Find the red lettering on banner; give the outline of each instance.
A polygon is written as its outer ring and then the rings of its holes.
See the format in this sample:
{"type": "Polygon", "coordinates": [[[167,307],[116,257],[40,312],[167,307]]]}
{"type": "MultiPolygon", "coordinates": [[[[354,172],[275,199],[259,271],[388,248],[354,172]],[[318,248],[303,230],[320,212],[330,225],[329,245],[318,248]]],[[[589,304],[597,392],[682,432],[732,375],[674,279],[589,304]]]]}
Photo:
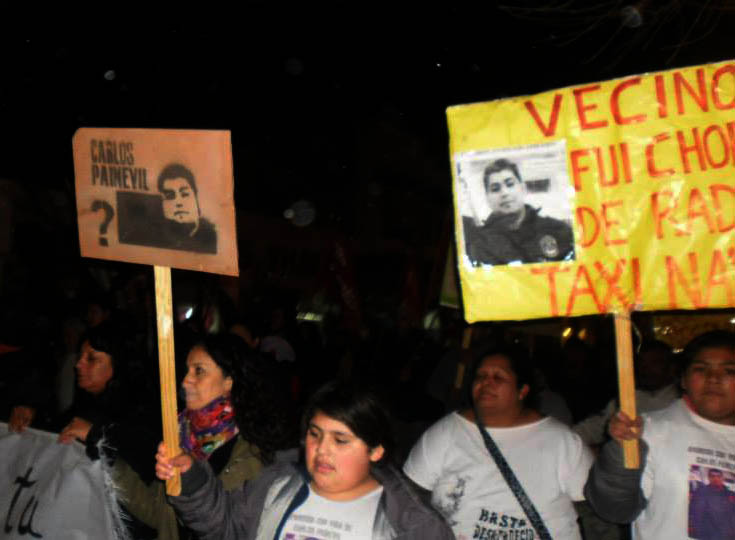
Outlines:
{"type": "Polygon", "coordinates": [[[608,312],[614,295],[626,310],[629,305],[628,298],[619,287],[618,283],[622,274],[626,262],[623,258],[615,262],[615,269],[613,275],[609,274],[603,265],[598,261],[594,263],[595,267],[600,275],[608,285],[608,290],[602,302],[602,312],[608,312]]]}
{"type": "Polygon", "coordinates": [[[704,304],[709,305],[713,287],[724,287],[729,306],[735,306],[735,284],[731,282],[728,275],[728,271],[725,259],[721,251],[717,249],[714,250],[704,297],[704,304]]]}
{"type": "Polygon", "coordinates": [[[706,112],[709,110],[708,105],[706,88],[703,68],[698,68],[696,72],[698,91],[693,88],[680,72],[674,72],[674,84],[678,113],[681,115],[685,114],[685,109],[683,99],[682,88],[686,89],[687,92],[699,107],[701,111],[706,112]]]}
{"type": "Polygon", "coordinates": [[[607,187],[617,185],[619,176],[618,171],[618,163],[614,145],[609,145],[609,151],[611,166],[611,174],[609,179],[605,170],[605,165],[603,161],[601,148],[597,147],[594,149],[597,157],[597,164],[600,181],[600,185],[603,187],[607,187]]]}
{"type": "Polygon", "coordinates": [[[595,289],[585,265],[580,263],[577,272],[568,301],[566,311],[567,317],[572,313],[577,296],[589,294],[591,296],[598,311],[602,313],[602,306],[597,296],[595,289]],[[583,279],[587,286],[580,287],[579,284],[583,279]]]}
{"type": "Polygon", "coordinates": [[[646,157],[648,174],[653,178],[664,176],[673,175],[675,171],[673,168],[663,169],[659,169],[656,167],[654,155],[654,147],[659,143],[670,139],[670,135],[667,133],[661,133],[653,136],[653,142],[647,145],[646,144],[645,153],[646,157]]]}
{"type": "MultiPolygon", "coordinates": [[[[728,122],[724,127],[719,125],[710,125],[705,128],[702,135],[699,128],[695,127],[688,131],[680,130],[676,132],[677,145],[684,174],[689,174],[695,169],[702,171],[707,171],[709,167],[717,169],[722,168],[732,162],[735,166],[735,122],[728,122]],[[696,167],[692,159],[692,153],[696,158],[696,167]]],[[[651,143],[646,145],[645,150],[648,174],[652,178],[674,175],[676,171],[673,167],[665,168],[658,168],[655,158],[655,151],[658,144],[671,139],[671,134],[664,132],[654,136],[651,143]]]]}
{"type": "Polygon", "coordinates": [[[599,221],[594,210],[588,207],[582,206],[578,206],[576,209],[577,221],[581,229],[581,237],[578,241],[579,247],[586,248],[595,243],[600,231],[599,221]],[[592,220],[591,225],[589,223],[585,216],[587,216],[592,220]],[[590,226],[594,226],[594,229],[589,229],[590,226]]]}
{"type": "Polygon", "coordinates": [[[556,130],[560,109],[562,102],[562,94],[555,94],[548,124],[545,125],[538,112],[533,102],[530,100],[525,101],[524,104],[526,108],[530,113],[542,133],[547,137],[554,135],[556,130]]]}
{"type": "MultiPolygon", "coordinates": [[[[607,313],[615,302],[627,309],[632,305],[631,299],[624,290],[621,283],[626,265],[630,262],[631,278],[631,283],[634,295],[632,300],[636,303],[641,303],[642,293],[640,279],[640,264],[638,258],[629,259],[615,259],[613,268],[607,268],[602,262],[598,261],[588,265],[580,264],[577,268],[572,287],[567,302],[565,316],[571,316],[576,302],[579,296],[589,295],[599,313],[607,313]],[[598,275],[594,280],[590,275],[590,268],[594,268],[598,275]],[[600,282],[606,284],[607,290],[598,290],[600,282]],[[601,302],[599,294],[603,294],[601,302]]],[[[549,290],[550,308],[550,317],[560,316],[559,307],[559,291],[556,280],[556,273],[569,271],[569,267],[552,266],[544,268],[531,268],[531,274],[546,276],[549,290]]]]}
{"type": "Polygon", "coordinates": [[[665,238],[667,231],[663,229],[667,223],[671,226],[676,236],[690,236],[697,221],[701,220],[708,233],[713,234],[727,232],[735,228],[735,219],[732,214],[735,207],[732,203],[726,204],[725,198],[731,198],[735,203],[735,187],[723,184],[715,184],[708,187],[711,200],[698,188],[692,188],[686,193],[676,196],[668,188],[651,194],[651,210],[657,239],[665,238]],[[683,202],[686,196],[686,210],[683,202]]]}
{"type": "Polygon", "coordinates": [[[559,316],[558,299],[556,283],[556,274],[560,272],[567,272],[570,268],[562,268],[558,266],[551,266],[543,268],[532,268],[531,271],[533,275],[546,275],[548,279],[550,304],[551,316],[554,317],[559,316]]]}
{"type": "Polygon", "coordinates": [[[592,111],[598,108],[598,105],[594,104],[585,104],[583,100],[586,93],[599,91],[601,85],[597,84],[574,89],[573,92],[574,96],[581,128],[585,130],[606,127],[608,124],[607,120],[600,120],[592,121],[588,119],[587,114],[588,111],[592,111]]]}
{"type": "Polygon", "coordinates": [[[730,144],[730,150],[734,165],[735,163],[735,122],[728,122],[726,125],[729,140],[730,144]]]}
{"type": "Polygon", "coordinates": [[[711,215],[703,197],[699,189],[693,188],[690,192],[687,211],[687,232],[691,234],[691,229],[693,221],[698,218],[704,218],[710,233],[715,233],[715,225],[711,215]]]}
{"type": "Polygon", "coordinates": [[[581,230],[581,238],[578,239],[578,243],[582,248],[586,248],[594,244],[601,230],[603,233],[604,242],[606,246],[627,244],[628,240],[624,238],[613,238],[613,231],[615,227],[621,223],[618,219],[614,219],[614,209],[624,206],[622,200],[602,202],[600,214],[593,209],[585,206],[578,206],[576,209],[577,222],[581,230]]]}
{"type": "Polygon", "coordinates": [[[628,143],[623,142],[618,144],[621,152],[622,164],[625,175],[625,183],[632,183],[632,172],[629,155],[628,148],[628,143]]]}
{"type": "Polygon", "coordinates": [[[730,160],[730,155],[729,151],[731,146],[727,137],[720,126],[712,125],[706,128],[703,137],[705,154],[708,162],[714,169],[725,167],[730,160]],[[710,143],[710,135],[713,133],[717,133],[722,147],[722,158],[720,161],[716,161],[712,154],[710,143]]]}
{"type": "Polygon", "coordinates": [[[707,281],[703,289],[699,271],[699,259],[697,253],[691,252],[687,254],[688,266],[684,264],[680,266],[672,256],[666,256],[666,263],[669,299],[669,307],[677,310],[680,306],[677,294],[677,284],[681,287],[693,306],[698,309],[708,308],[713,291],[718,287],[723,287],[730,305],[735,305],[735,281],[730,278],[735,270],[735,248],[729,248],[727,256],[733,268],[728,268],[726,257],[720,249],[715,249],[711,255],[707,281]],[[688,268],[688,276],[685,274],[688,268]]]}
{"type": "Polygon", "coordinates": [[[656,94],[658,105],[658,114],[659,118],[663,118],[667,117],[667,101],[666,97],[665,84],[663,76],[659,74],[654,76],[656,90],[656,94]]]}
{"type": "Polygon", "coordinates": [[[705,161],[701,138],[696,127],[692,129],[692,134],[694,138],[694,144],[687,146],[683,131],[677,131],[677,138],[679,145],[680,153],[685,174],[691,173],[691,169],[688,154],[695,151],[699,162],[700,170],[705,171],[708,169],[705,161]]]}
{"type": "Polygon", "coordinates": [[[613,220],[608,214],[608,210],[623,206],[623,200],[618,200],[614,201],[607,201],[602,203],[602,215],[605,246],[627,244],[627,239],[621,238],[612,238],[611,231],[615,225],[621,224],[619,220],[613,220]]]}
{"type": "Polygon", "coordinates": [[[710,185],[710,191],[713,201],[717,218],[717,230],[721,233],[735,229],[735,212],[731,210],[735,207],[735,187],[722,184],[710,185]],[[729,194],[732,198],[734,203],[730,211],[724,211],[720,196],[722,193],[729,194]],[[728,224],[723,221],[729,216],[732,221],[728,224]]]}
{"type": "Polygon", "coordinates": [[[702,301],[702,296],[701,285],[698,270],[697,254],[689,252],[688,256],[692,277],[692,282],[691,287],[689,282],[680,269],[674,257],[670,256],[666,256],[666,266],[668,279],[669,303],[670,309],[678,309],[678,305],[676,291],[676,281],[680,283],[695,308],[700,309],[706,307],[702,301]]]}
{"type": "Polygon", "coordinates": [[[610,101],[610,107],[616,124],[621,125],[626,125],[645,122],[646,118],[646,114],[639,114],[625,117],[621,114],[619,101],[620,95],[624,90],[632,86],[639,85],[641,82],[641,77],[636,77],[619,82],[619,84],[615,86],[611,94],[610,101]]]}
{"type": "Polygon", "coordinates": [[[678,198],[676,198],[670,190],[666,189],[659,192],[654,192],[651,196],[651,206],[657,238],[660,239],[664,238],[663,223],[664,219],[671,223],[677,236],[683,236],[687,233],[681,232],[681,228],[679,223],[674,216],[673,212],[676,208],[678,204],[678,198]],[[673,205],[669,204],[664,206],[660,204],[659,199],[663,196],[673,199],[673,205]]]}
{"type": "Polygon", "coordinates": [[[616,145],[608,145],[607,152],[600,147],[596,147],[571,150],[570,155],[573,183],[576,191],[582,191],[582,173],[590,171],[590,167],[581,163],[580,159],[594,151],[597,166],[595,171],[600,187],[611,187],[619,184],[621,173],[626,183],[632,183],[632,174],[627,143],[620,143],[616,145]],[[605,154],[609,154],[609,171],[605,158],[605,154]],[[618,151],[621,155],[618,160],[618,151]]]}
{"type": "Polygon", "coordinates": [[[572,167],[572,175],[575,191],[580,191],[582,188],[581,177],[581,173],[588,171],[590,167],[580,165],[579,161],[583,156],[587,156],[589,153],[589,149],[577,149],[571,151],[570,156],[572,167]]]}
{"type": "Polygon", "coordinates": [[[732,75],[735,83],[735,65],[727,65],[718,69],[712,76],[711,91],[713,102],[716,108],[720,110],[735,109],[735,93],[733,93],[731,101],[724,103],[720,100],[721,90],[719,86],[721,77],[725,74],[729,74],[732,75]]]}
{"type": "MultiPolygon", "coordinates": [[[[709,93],[704,68],[698,68],[689,79],[680,71],[669,74],[655,74],[653,79],[658,118],[665,118],[669,116],[667,89],[667,77],[672,77],[674,98],[678,115],[683,115],[699,112],[691,110],[687,111],[687,105],[693,104],[702,112],[708,112],[710,108],[710,98],[715,109],[720,110],[735,109],[735,97],[729,87],[726,95],[722,82],[724,77],[730,77],[735,80],[735,65],[730,64],[716,69],[709,81],[709,93]]],[[[605,117],[595,117],[594,112],[601,113],[600,104],[593,101],[597,97],[602,96],[600,84],[593,84],[572,89],[579,123],[582,130],[598,129],[609,126],[611,122],[605,117]]],[[[624,112],[621,108],[621,97],[625,91],[633,87],[639,87],[647,80],[639,75],[617,82],[610,93],[609,102],[610,116],[614,125],[628,125],[644,123],[649,116],[643,112],[624,112]]],[[[560,112],[564,96],[560,93],[556,93],[549,111],[547,120],[543,118],[535,103],[530,99],[523,101],[524,106],[545,138],[556,135],[560,112]]]]}

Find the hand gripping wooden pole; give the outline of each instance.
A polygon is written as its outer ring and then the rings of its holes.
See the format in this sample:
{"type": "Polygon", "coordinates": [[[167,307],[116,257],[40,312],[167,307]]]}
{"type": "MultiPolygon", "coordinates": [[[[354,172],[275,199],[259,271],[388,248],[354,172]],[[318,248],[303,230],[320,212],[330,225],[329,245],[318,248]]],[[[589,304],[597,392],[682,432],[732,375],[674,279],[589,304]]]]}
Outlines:
{"type": "MultiPolygon", "coordinates": [[[[158,338],[160,384],[161,391],[162,420],[164,441],[169,453],[169,457],[174,457],[180,454],[177,414],[177,395],[175,367],[172,304],[171,271],[169,267],[154,266],[154,273],[158,338]]],[[[166,482],[166,493],[175,496],[179,495],[181,491],[181,480],[177,471],[177,475],[166,482]]]]}
{"type": "MultiPolygon", "coordinates": [[[[618,378],[620,409],[632,419],[636,418],[635,382],[634,377],[630,313],[619,313],[614,316],[617,356],[618,378]]],[[[640,467],[639,450],[638,440],[623,441],[624,461],[625,467],[629,469],[636,469],[640,467]]]]}

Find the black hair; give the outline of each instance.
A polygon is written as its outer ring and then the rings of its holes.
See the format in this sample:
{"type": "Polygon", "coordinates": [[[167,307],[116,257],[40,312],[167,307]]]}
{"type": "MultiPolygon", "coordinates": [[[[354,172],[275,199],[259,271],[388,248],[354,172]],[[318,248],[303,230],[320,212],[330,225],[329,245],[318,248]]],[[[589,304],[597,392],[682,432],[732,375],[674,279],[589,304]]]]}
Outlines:
{"type": "Polygon", "coordinates": [[[159,193],[160,192],[164,192],[163,183],[167,180],[179,178],[184,178],[189,184],[194,193],[197,194],[197,189],[194,176],[190,169],[178,163],[166,165],[159,175],[157,183],[159,193]]]}
{"type": "Polygon", "coordinates": [[[517,345],[509,346],[504,345],[483,350],[481,353],[475,356],[465,378],[464,386],[465,402],[465,406],[473,407],[472,386],[478,370],[486,358],[494,356],[501,356],[506,358],[510,365],[511,370],[516,377],[517,387],[519,389],[528,384],[529,390],[523,401],[526,406],[533,407],[536,405],[536,391],[534,379],[534,368],[529,355],[525,349],[517,345]]]}
{"type": "Polygon", "coordinates": [[[108,320],[96,326],[87,330],[80,340],[80,348],[86,341],[94,350],[108,354],[111,358],[113,370],[113,376],[108,385],[114,380],[120,380],[127,379],[128,370],[127,367],[128,358],[127,349],[123,340],[120,335],[120,330],[108,320]]]}
{"type": "Polygon", "coordinates": [[[720,348],[735,351],[735,333],[724,330],[714,330],[702,334],[691,340],[686,346],[683,352],[683,368],[685,372],[688,368],[702,350],[710,348],[720,348]]]}
{"type": "Polygon", "coordinates": [[[243,439],[253,444],[259,449],[261,459],[266,465],[274,460],[275,452],[292,445],[295,435],[295,426],[282,385],[279,385],[274,366],[259,353],[250,349],[242,338],[233,334],[224,333],[204,336],[191,348],[200,347],[207,353],[222,371],[225,377],[231,377],[233,381],[231,396],[237,424],[243,439]]]}
{"type": "MultiPolygon", "coordinates": [[[[112,418],[130,412],[131,408],[144,407],[150,394],[146,381],[136,381],[133,389],[133,380],[143,376],[144,371],[136,355],[133,351],[133,346],[121,337],[125,331],[109,320],[87,330],[80,340],[80,350],[86,341],[94,350],[108,354],[111,360],[113,373],[98,398],[97,406],[106,411],[112,418]]],[[[86,392],[81,392],[77,398],[82,402],[86,400],[86,392]]]]}
{"type": "Polygon", "coordinates": [[[510,170],[520,182],[523,182],[517,166],[514,162],[506,159],[499,159],[492,162],[484,169],[483,176],[483,184],[486,191],[489,189],[489,175],[505,170],[510,170]]]}
{"type": "Polygon", "coordinates": [[[331,381],[318,389],[309,400],[302,417],[301,430],[302,441],[304,440],[311,421],[318,412],[343,423],[371,449],[382,446],[384,450],[383,457],[372,465],[382,466],[391,461],[395,445],[391,425],[389,412],[382,401],[375,392],[363,386],[336,381],[331,381]]]}

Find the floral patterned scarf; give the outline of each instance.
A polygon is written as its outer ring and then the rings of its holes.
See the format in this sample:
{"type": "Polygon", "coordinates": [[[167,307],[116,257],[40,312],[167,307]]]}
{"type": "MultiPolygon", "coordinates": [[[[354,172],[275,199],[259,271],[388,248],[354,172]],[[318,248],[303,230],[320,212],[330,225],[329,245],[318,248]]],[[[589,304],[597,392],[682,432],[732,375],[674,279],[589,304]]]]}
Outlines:
{"type": "Polygon", "coordinates": [[[179,415],[180,442],[182,449],[191,454],[198,460],[207,460],[211,453],[237,435],[239,430],[235,421],[233,406],[229,396],[220,396],[201,409],[195,410],[185,409],[179,415]]]}

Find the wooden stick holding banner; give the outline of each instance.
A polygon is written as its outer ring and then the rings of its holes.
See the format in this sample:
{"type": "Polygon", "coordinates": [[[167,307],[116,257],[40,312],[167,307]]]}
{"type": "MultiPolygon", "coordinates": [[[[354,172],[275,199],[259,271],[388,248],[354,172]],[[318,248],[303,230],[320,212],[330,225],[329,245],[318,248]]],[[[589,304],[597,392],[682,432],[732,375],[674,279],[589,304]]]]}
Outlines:
{"type": "MultiPolygon", "coordinates": [[[[618,376],[620,410],[632,418],[636,418],[635,382],[634,377],[630,313],[617,313],[614,317],[617,356],[618,376]]],[[[639,458],[639,445],[637,440],[623,441],[624,461],[625,467],[629,469],[636,469],[640,467],[639,458]]]]}
{"type": "MultiPolygon", "coordinates": [[[[164,440],[169,453],[169,457],[175,457],[181,452],[179,444],[179,431],[177,419],[177,392],[175,368],[175,357],[173,327],[171,273],[169,267],[154,266],[154,273],[158,338],[159,364],[163,432],[164,440]]],[[[166,491],[168,495],[179,496],[182,484],[177,470],[176,476],[166,481],[166,491]]]]}
{"type": "MultiPolygon", "coordinates": [[[[717,194],[731,193],[730,184],[724,183],[719,169],[734,161],[732,153],[725,152],[721,161],[706,152],[706,133],[720,133],[722,142],[728,141],[721,126],[731,126],[731,103],[724,104],[715,96],[732,96],[732,79],[722,76],[735,70],[734,60],[675,69],[486,102],[455,106],[447,108],[454,201],[457,263],[461,287],[461,302],[466,322],[522,320],[616,314],[615,321],[621,411],[635,419],[636,411],[629,310],[690,310],[733,307],[732,287],[723,286],[735,273],[728,263],[731,226],[720,220],[715,227],[712,215],[719,215],[723,201],[717,194]],[[672,89],[678,95],[680,82],[685,80],[711,86],[712,108],[703,89],[701,107],[679,107],[676,116],[667,113],[663,96],[672,89]],[[626,104],[643,112],[645,104],[660,101],[660,114],[622,115],[620,97],[624,90],[626,104]],[[695,140],[700,160],[691,167],[683,140],[695,140]],[[658,145],[675,132],[681,144],[658,145]],[[679,164],[684,167],[662,169],[656,163],[679,164]],[[499,195],[503,188],[513,186],[513,195],[499,195]],[[709,270],[709,282],[700,282],[709,270]],[[708,226],[695,223],[702,217],[708,226]]],[[[639,467],[638,442],[624,444],[626,467],[639,467]]],[[[731,205],[721,216],[733,214],[731,205]]]]}

